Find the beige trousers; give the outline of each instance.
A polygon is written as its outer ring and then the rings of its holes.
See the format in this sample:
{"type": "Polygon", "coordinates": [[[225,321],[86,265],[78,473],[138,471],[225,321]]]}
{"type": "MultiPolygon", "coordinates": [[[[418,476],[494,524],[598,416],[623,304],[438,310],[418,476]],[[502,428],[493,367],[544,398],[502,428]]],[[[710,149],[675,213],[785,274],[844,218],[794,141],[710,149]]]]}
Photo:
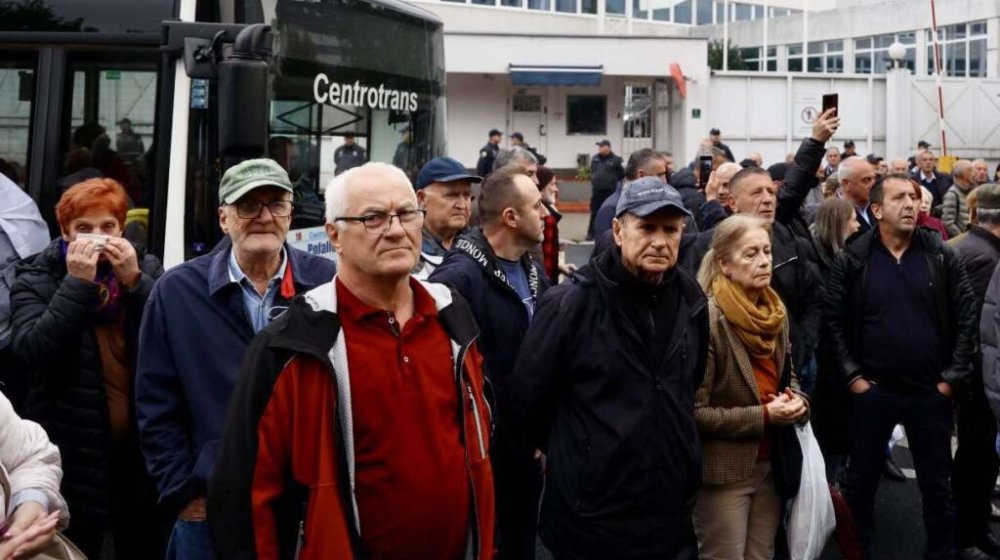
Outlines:
{"type": "Polygon", "coordinates": [[[725,485],[703,485],[699,491],[694,516],[695,527],[699,544],[699,555],[701,560],[771,560],[774,554],[774,542],[780,519],[780,501],[775,488],[769,462],[757,463],[749,479],[725,485]]]}

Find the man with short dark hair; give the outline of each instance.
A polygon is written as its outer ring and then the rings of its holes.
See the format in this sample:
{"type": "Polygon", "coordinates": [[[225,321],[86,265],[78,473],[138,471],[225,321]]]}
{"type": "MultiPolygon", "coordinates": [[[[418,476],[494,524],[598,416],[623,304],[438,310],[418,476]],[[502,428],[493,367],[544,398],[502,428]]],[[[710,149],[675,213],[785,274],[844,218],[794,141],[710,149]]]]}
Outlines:
{"type": "Polygon", "coordinates": [[[713,146],[721,150],[724,154],[727,161],[736,163],[731,149],[726,144],[721,141],[721,131],[717,128],[712,128],[710,132],[709,138],[713,146]]]}
{"type": "MultiPolygon", "coordinates": [[[[975,557],[974,547],[987,555],[1000,556],[1000,544],[989,528],[992,492],[1000,469],[1000,461],[995,450],[998,423],[992,412],[985,391],[988,386],[993,397],[998,396],[996,372],[992,361],[986,369],[982,359],[986,349],[996,341],[994,332],[986,332],[981,335],[983,351],[973,363],[974,370],[967,389],[956,398],[958,447],[956,451],[952,476],[956,510],[957,548],[964,557],[975,557]]],[[[993,318],[984,306],[991,278],[1000,260],[1000,185],[988,184],[977,188],[976,224],[969,229],[967,234],[956,240],[953,245],[967,271],[975,298],[975,309],[981,311],[979,324],[992,325],[993,318]]],[[[995,408],[1000,411],[1000,399],[995,408]]]]}
{"type": "Polygon", "coordinates": [[[464,167],[457,160],[447,157],[439,157],[431,160],[419,171],[415,185],[418,203],[425,212],[420,259],[414,273],[419,279],[427,278],[436,267],[440,265],[456,237],[468,228],[471,216],[472,192],[472,183],[482,183],[482,178],[467,173],[464,167]]]}
{"type": "MultiPolygon", "coordinates": [[[[549,285],[541,265],[529,252],[543,240],[544,219],[548,214],[537,186],[517,167],[511,166],[496,170],[484,183],[478,200],[482,227],[465,233],[458,237],[443,262],[430,276],[430,281],[448,284],[468,301],[480,330],[479,346],[484,358],[484,370],[495,391],[502,393],[513,370],[515,358],[534,315],[538,299],[549,285]]],[[[514,440],[504,424],[500,422],[494,434],[493,461],[496,484],[500,559],[533,559],[537,529],[537,508],[542,485],[541,468],[533,455],[534,449],[514,440]]]]}
{"type": "Polygon", "coordinates": [[[496,129],[491,129],[488,134],[489,140],[481,149],[479,153],[479,158],[477,162],[477,175],[486,179],[494,169],[494,162],[499,151],[499,144],[502,138],[503,133],[496,129]]]}
{"type": "Polygon", "coordinates": [[[540,517],[540,537],[557,559],[696,559],[698,552],[691,516],[701,474],[699,438],[694,421],[694,394],[704,375],[708,343],[708,316],[705,295],[691,276],[676,266],[685,217],[689,216],[678,193],[656,177],[645,177],[633,182],[621,197],[613,229],[616,247],[598,254],[570,280],[548,291],[524,340],[505,392],[501,392],[501,418],[528,444],[548,453],[547,476],[540,517]]]}
{"type": "Polygon", "coordinates": [[[351,132],[346,132],[343,136],[343,144],[334,151],[335,175],[338,175],[350,169],[364,164],[367,158],[367,154],[365,149],[356,143],[355,138],[355,133],[351,132]]]}
{"type": "Polygon", "coordinates": [[[538,165],[544,165],[548,161],[546,157],[538,152],[537,149],[531,146],[525,142],[523,134],[519,132],[516,132],[510,135],[511,141],[511,147],[520,146],[532,153],[536,158],[538,165]]]}
{"type": "Polygon", "coordinates": [[[932,214],[939,216],[940,206],[943,201],[943,197],[952,184],[952,178],[946,174],[939,174],[936,169],[937,158],[931,150],[927,149],[918,153],[916,157],[916,162],[917,170],[913,173],[912,178],[930,191],[934,198],[932,214]]]}
{"type": "Polygon", "coordinates": [[[855,142],[852,140],[846,140],[844,143],[844,149],[841,155],[841,161],[845,160],[852,157],[857,157],[855,142]]]}
{"type": "Polygon", "coordinates": [[[590,216],[587,231],[587,240],[593,240],[595,236],[595,221],[597,213],[604,201],[612,195],[618,184],[625,176],[622,158],[612,152],[610,140],[605,139],[597,143],[598,153],[593,156],[590,166],[592,189],[590,208],[590,216]]]}
{"type": "Polygon", "coordinates": [[[624,179],[618,183],[613,194],[606,199],[598,210],[594,223],[594,232],[595,238],[600,238],[603,234],[611,229],[617,205],[623,189],[627,187],[628,182],[647,176],[655,176],[667,183],[669,174],[667,160],[662,154],[650,148],[644,148],[632,153],[625,168],[624,179]]]}
{"type": "Polygon", "coordinates": [[[957,253],[935,234],[917,227],[918,198],[910,179],[904,175],[890,175],[872,189],[870,199],[877,226],[854,241],[837,256],[829,274],[824,305],[825,340],[830,344],[831,360],[842,383],[854,394],[851,424],[852,440],[844,492],[856,521],[864,556],[871,559],[874,524],[874,499],[885,462],[886,444],[896,423],[905,426],[922,496],[924,525],[927,535],[925,558],[955,558],[955,524],[951,485],[951,461],[952,397],[965,389],[972,374],[975,354],[977,312],[972,288],[957,253]]]}

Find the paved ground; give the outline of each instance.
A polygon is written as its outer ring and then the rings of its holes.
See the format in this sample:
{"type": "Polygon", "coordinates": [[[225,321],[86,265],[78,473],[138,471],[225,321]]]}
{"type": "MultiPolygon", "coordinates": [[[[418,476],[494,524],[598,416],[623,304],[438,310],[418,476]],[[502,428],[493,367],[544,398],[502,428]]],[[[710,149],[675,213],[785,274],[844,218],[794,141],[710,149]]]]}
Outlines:
{"type": "MultiPolygon", "coordinates": [[[[925,535],[922,522],[920,497],[909,453],[904,444],[894,448],[894,458],[910,479],[905,482],[893,482],[883,478],[876,499],[876,519],[877,519],[874,557],[880,560],[915,560],[922,557],[925,535]]],[[[830,542],[820,560],[841,560],[842,556],[834,543],[830,542]]],[[[540,542],[537,549],[537,560],[551,560],[551,555],[540,542]]],[[[1000,527],[994,526],[994,532],[1000,535],[1000,527]]]]}

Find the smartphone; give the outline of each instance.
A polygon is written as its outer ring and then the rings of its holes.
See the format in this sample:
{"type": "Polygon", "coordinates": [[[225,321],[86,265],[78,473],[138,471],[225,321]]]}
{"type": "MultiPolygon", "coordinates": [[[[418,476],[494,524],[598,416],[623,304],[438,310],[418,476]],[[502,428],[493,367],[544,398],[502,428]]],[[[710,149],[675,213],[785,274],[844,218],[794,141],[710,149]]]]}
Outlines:
{"type": "Polygon", "coordinates": [[[703,155],[699,157],[699,184],[702,190],[707,187],[709,177],[712,172],[713,162],[713,155],[703,155]]]}
{"type": "MultiPolygon", "coordinates": [[[[822,97],[822,109],[821,113],[825,113],[828,109],[832,108],[838,111],[839,99],[839,94],[833,93],[831,94],[824,94],[822,97]]],[[[834,114],[837,115],[836,111],[834,114]]]]}

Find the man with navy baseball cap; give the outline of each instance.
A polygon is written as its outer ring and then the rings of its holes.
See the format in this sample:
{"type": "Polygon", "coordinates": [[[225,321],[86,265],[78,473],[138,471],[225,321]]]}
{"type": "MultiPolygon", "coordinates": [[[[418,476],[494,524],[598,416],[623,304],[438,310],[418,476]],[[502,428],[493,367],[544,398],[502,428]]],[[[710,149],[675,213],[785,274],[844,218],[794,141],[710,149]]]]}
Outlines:
{"type": "Polygon", "coordinates": [[[694,418],[694,395],[703,378],[706,366],[709,320],[705,296],[695,280],[677,265],[685,217],[690,215],[679,193],[657,177],[645,177],[632,182],[620,197],[613,225],[615,248],[598,253],[568,281],[545,292],[525,337],[498,407],[509,434],[548,455],[548,469],[540,512],[539,535],[555,558],[666,558],[686,560],[698,558],[697,541],[691,520],[695,495],[701,479],[699,437],[694,418]]]}
{"type": "Polygon", "coordinates": [[[472,184],[482,182],[482,177],[468,173],[461,163],[451,157],[437,157],[428,162],[418,173],[415,184],[418,202],[426,213],[422,235],[421,255],[414,274],[425,279],[442,261],[456,236],[467,229],[471,217],[472,203],[472,184]]]}

